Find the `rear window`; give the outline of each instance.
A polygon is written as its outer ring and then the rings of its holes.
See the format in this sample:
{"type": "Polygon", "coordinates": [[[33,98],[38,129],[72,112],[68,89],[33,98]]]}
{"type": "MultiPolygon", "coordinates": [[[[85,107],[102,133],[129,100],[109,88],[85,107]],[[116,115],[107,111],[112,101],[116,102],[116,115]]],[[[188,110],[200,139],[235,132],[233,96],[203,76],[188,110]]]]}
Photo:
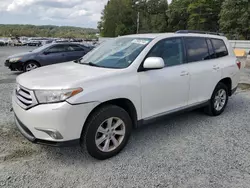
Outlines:
{"type": "Polygon", "coordinates": [[[219,39],[211,39],[216,55],[217,58],[227,56],[228,54],[227,48],[223,40],[219,39]]]}
{"type": "Polygon", "coordinates": [[[189,38],[184,38],[187,51],[187,54],[188,62],[192,62],[201,61],[203,60],[210,59],[210,57],[208,47],[205,38],[195,37],[191,37],[189,38]]]}

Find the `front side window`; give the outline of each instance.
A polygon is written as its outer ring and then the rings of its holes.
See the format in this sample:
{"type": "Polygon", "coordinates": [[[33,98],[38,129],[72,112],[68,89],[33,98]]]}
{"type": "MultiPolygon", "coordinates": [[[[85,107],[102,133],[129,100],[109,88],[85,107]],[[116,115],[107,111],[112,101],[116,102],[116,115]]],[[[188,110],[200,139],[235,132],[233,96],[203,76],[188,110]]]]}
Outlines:
{"type": "Polygon", "coordinates": [[[227,56],[228,54],[228,52],[224,42],[222,41],[224,40],[218,39],[211,39],[213,45],[215,50],[216,56],[217,58],[227,56]]]}
{"type": "Polygon", "coordinates": [[[173,39],[169,39],[163,40],[157,43],[152,49],[147,56],[148,57],[160,57],[164,60],[165,66],[170,67],[168,66],[173,66],[183,64],[184,62],[184,57],[182,39],[178,38],[171,38],[173,39]]]}
{"type": "Polygon", "coordinates": [[[124,37],[117,38],[106,41],[98,47],[93,50],[82,58],[81,63],[84,64],[90,64],[101,67],[110,68],[125,68],[132,64],[133,62],[136,58],[141,52],[149,43],[152,39],[148,38],[144,38],[124,37]]]}
{"type": "Polygon", "coordinates": [[[47,50],[49,51],[46,52],[53,53],[65,52],[65,45],[56,45],[54,46],[47,50]]]}
{"type": "Polygon", "coordinates": [[[186,46],[188,62],[194,62],[206,60],[211,58],[210,57],[207,44],[205,38],[197,37],[191,37],[189,38],[184,38],[185,42],[185,46],[186,46]]]}

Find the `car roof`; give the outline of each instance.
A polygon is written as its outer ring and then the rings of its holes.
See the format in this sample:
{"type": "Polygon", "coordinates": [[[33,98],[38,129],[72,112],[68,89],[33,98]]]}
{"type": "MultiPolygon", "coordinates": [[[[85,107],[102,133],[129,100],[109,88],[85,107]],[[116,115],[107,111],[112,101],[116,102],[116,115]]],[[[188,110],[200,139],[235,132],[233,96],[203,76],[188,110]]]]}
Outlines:
{"type": "Polygon", "coordinates": [[[228,39],[226,37],[217,35],[210,34],[206,34],[190,33],[152,33],[148,34],[136,34],[121,36],[124,37],[141,38],[149,38],[154,39],[159,37],[163,38],[174,37],[179,37],[183,36],[188,37],[198,37],[215,38],[224,40],[228,39]]]}

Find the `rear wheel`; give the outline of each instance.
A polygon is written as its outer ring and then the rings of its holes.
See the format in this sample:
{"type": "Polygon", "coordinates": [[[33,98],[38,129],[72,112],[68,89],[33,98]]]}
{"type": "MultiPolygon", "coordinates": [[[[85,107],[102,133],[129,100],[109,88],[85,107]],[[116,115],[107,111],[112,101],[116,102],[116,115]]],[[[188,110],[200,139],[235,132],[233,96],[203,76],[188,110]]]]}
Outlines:
{"type": "Polygon", "coordinates": [[[27,62],[24,66],[24,71],[27,72],[35,69],[39,67],[39,64],[33,61],[31,61],[27,62]]]}
{"type": "Polygon", "coordinates": [[[227,86],[223,83],[218,83],[215,89],[209,102],[209,105],[205,108],[205,112],[210,115],[213,116],[217,116],[221,114],[224,110],[227,104],[228,100],[228,90],[227,86]]]}
{"type": "Polygon", "coordinates": [[[82,136],[81,143],[82,147],[87,149],[88,153],[93,157],[97,159],[102,160],[112,157],[119,153],[126,145],[131,133],[132,129],[132,122],[127,112],[123,109],[117,106],[113,105],[108,105],[100,108],[94,112],[88,120],[83,131],[82,136]]]}

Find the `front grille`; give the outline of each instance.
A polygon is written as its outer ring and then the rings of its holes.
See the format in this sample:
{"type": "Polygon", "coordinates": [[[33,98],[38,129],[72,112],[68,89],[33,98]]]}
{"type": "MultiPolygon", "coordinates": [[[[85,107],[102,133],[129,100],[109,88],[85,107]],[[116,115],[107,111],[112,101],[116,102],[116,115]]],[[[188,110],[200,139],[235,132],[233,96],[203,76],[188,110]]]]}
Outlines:
{"type": "Polygon", "coordinates": [[[31,107],[37,104],[37,102],[34,95],[33,91],[27,89],[19,85],[17,85],[17,87],[15,91],[16,96],[18,103],[22,108],[26,109],[31,107]]]}

